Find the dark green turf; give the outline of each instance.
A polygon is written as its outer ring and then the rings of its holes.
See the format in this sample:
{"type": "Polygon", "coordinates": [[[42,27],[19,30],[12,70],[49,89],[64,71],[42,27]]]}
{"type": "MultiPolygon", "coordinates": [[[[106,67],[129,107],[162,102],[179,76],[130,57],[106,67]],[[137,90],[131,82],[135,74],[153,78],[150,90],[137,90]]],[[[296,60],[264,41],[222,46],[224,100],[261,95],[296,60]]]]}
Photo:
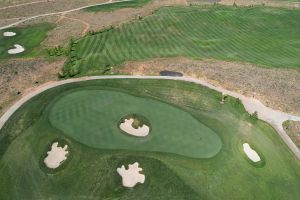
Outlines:
{"type": "Polygon", "coordinates": [[[0,59],[6,58],[10,58],[29,57],[40,55],[42,52],[42,50],[38,48],[40,44],[47,36],[47,32],[54,28],[54,24],[43,23],[45,24],[41,24],[25,27],[27,28],[11,28],[3,30],[0,31],[0,59]],[[10,55],[7,51],[12,48],[14,48],[14,44],[18,44],[24,47],[25,51],[21,53],[14,55],[10,55]],[[4,37],[2,33],[7,31],[9,31],[16,32],[16,36],[10,37],[4,37]]]}
{"type": "Polygon", "coordinates": [[[164,57],[184,56],[199,59],[214,59],[232,61],[239,61],[246,62],[268,67],[296,68],[300,67],[300,28],[299,24],[300,18],[300,10],[290,10],[281,8],[259,7],[206,6],[191,6],[187,7],[165,7],[160,9],[152,15],[104,32],[87,36],[79,40],[75,47],[75,49],[70,55],[78,59],[73,63],[73,67],[66,66],[65,71],[75,68],[82,74],[93,72],[101,73],[109,66],[120,66],[123,62],[133,60],[141,60],[153,58],[164,57]]]}
{"type": "MultiPolygon", "coordinates": [[[[239,102],[231,97],[227,98],[224,105],[220,105],[222,95],[213,91],[194,84],[176,81],[156,80],[100,80],[67,85],[49,90],[32,99],[16,112],[0,131],[0,199],[110,199],[174,199],[178,200],[203,199],[214,200],[225,199],[238,200],[243,199],[264,200],[285,199],[289,200],[300,199],[300,164],[282,141],[276,132],[268,125],[262,122],[251,119],[239,102]],[[81,90],[86,87],[101,88],[107,88],[124,92],[139,97],[150,97],[163,102],[167,102],[188,113],[215,132],[222,140],[222,149],[216,156],[206,159],[193,159],[173,154],[127,150],[108,150],[93,148],[83,144],[84,141],[76,141],[66,133],[50,125],[48,116],[50,108],[66,94],[72,94],[74,90],[81,90]],[[53,175],[47,175],[40,163],[49,147],[49,142],[59,138],[66,141],[70,146],[71,159],[62,165],[62,169],[53,175]],[[139,162],[146,176],[146,183],[133,189],[126,189],[121,186],[121,179],[115,170],[123,164],[128,164],[137,161],[139,162]],[[249,142],[263,157],[266,164],[262,167],[254,167],[245,157],[242,148],[243,142],[249,142]]],[[[80,123],[83,127],[87,122],[83,119],[80,123]]],[[[107,118],[94,118],[100,122],[107,118]]],[[[66,105],[65,111],[73,106],[66,105]]],[[[91,104],[98,103],[94,100],[91,104]]],[[[88,100],[92,96],[86,96],[88,100]]],[[[88,104],[85,108],[90,109],[88,104]]],[[[70,101],[71,105],[75,101],[70,101]]]]}
{"type": "Polygon", "coordinates": [[[112,4],[108,4],[95,6],[84,9],[85,11],[92,12],[106,12],[115,10],[123,8],[133,8],[140,7],[150,2],[152,0],[134,0],[130,1],[122,2],[117,2],[112,4]]]}
{"type": "Polygon", "coordinates": [[[220,151],[222,144],[220,139],[217,134],[186,112],[171,105],[147,98],[141,98],[117,91],[98,90],[102,88],[83,88],[72,92],[61,97],[54,105],[50,105],[49,110],[49,120],[52,125],[74,139],[92,147],[104,149],[124,149],[159,152],[173,153],[189,157],[198,158],[207,158],[212,157],[220,151]],[[146,117],[151,124],[152,131],[150,135],[144,138],[137,138],[124,134],[118,127],[119,122],[122,117],[132,113],[136,113],[146,117]]]}

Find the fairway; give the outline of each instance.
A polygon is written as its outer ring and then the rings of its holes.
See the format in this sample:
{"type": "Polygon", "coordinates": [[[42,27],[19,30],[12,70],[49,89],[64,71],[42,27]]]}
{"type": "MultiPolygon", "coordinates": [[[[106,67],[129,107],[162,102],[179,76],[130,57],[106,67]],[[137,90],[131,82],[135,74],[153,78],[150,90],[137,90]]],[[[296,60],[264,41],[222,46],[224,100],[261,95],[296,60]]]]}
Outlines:
{"type": "Polygon", "coordinates": [[[53,106],[49,108],[49,120],[52,125],[76,140],[81,142],[89,146],[104,149],[124,149],[148,151],[172,153],[194,158],[208,158],[217,154],[221,148],[221,141],[217,134],[197,120],[188,113],[171,105],[147,98],[140,98],[121,92],[102,90],[93,90],[93,88],[85,88],[78,91],[74,91],[58,100],[53,106]],[[151,124],[152,132],[148,137],[139,139],[121,133],[118,127],[118,123],[122,117],[132,113],[136,113],[146,117],[151,124]]]}
{"type": "Polygon", "coordinates": [[[109,66],[113,66],[120,67],[125,61],[140,60],[154,58],[182,56],[199,59],[214,59],[230,61],[238,61],[252,63],[260,66],[273,67],[296,68],[300,67],[300,28],[299,24],[300,18],[300,11],[280,8],[272,8],[260,6],[256,7],[231,7],[230,6],[212,6],[165,7],[158,10],[153,14],[142,19],[127,23],[113,29],[79,39],[70,56],[72,59],[72,66],[66,64],[65,69],[66,73],[73,68],[78,69],[81,74],[89,72],[100,71],[105,69],[109,66]]]}
{"type": "Polygon", "coordinates": [[[300,163],[289,150],[272,128],[264,122],[251,118],[238,100],[228,97],[222,106],[221,102],[222,94],[196,84],[179,81],[166,80],[108,79],[81,82],[69,84],[50,89],[34,97],[25,104],[14,114],[0,131],[0,186],[1,190],[0,199],[132,199],[137,196],[141,199],[158,199],[193,200],[206,199],[210,200],[223,199],[230,199],[234,200],[247,199],[251,196],[257,200],[276,199],[298,199],[300,195],[300,163]],[[139,114],[148,119],[152,129],[148,136],[140,138],[124,134],[118,127],[118,123],[121,118],[132,113],[139,114]],[[144,184],[140,184],[130,190],[122,187],[122,180],[115,169],[138,161],[147,179],[144,184]],[[50,146],[56,140],[68,145],[69,154],[66,162],[55,171],[47,170],[42,161],[50,146]],[[264,165],[254,165],[247,157],[243,150],[243,143],[249,143],[264,161],[264,165]]]}

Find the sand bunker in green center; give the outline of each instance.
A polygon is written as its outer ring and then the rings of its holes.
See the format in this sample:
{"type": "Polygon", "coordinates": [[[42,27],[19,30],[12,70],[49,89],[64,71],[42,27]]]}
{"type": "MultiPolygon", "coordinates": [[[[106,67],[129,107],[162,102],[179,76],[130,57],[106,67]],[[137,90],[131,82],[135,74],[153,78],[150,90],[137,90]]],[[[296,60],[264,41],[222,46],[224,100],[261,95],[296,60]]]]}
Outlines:
{"type": "Polygon", "coordinates": [[[92,147],[104,149],[121,149],[173,153],[194,158],[208,158],[217,154],[221,150],[222,143],[218,135],[212,130],[203,124],[188,113],[181,109],[163,102],[149,98],[144,98],[131,95],[126,93],[115,91],[100,90],[80,89],[67,94],[61,97],[50,109],[49,118],[52,125],[78,141],[92,147]],[[121,118],[130,113],[137,113],[146,117],[151,122],[152,128],[151,134],[144,138],[137,138],[123,134],[118,127],[118,123],[121,118]]]}

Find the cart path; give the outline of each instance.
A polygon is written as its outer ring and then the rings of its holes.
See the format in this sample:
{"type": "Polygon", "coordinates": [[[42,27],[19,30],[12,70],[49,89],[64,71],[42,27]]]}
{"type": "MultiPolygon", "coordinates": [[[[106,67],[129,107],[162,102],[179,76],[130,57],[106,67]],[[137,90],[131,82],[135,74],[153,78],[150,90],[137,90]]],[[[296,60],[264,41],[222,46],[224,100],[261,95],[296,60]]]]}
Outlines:
{"type": "Polygon", "coordinates": [[[278,133],[283,140],[294,154],[300,161],[300,151],[294,143],[287,134],[282,126],[283,122],[288,120],[295,121],[300,121],[300,116],[292,115],[281,111],[275,110],[266,106],[256,99],[247,97],[241,94],[227,90],[221,87],[215,86],[211,84],[206,81],[189,77],[181,77],[159,76],[142,76],[120,75],[114,75],[110,76],[95,76],[83,77],[52,82],[47,83],[42,85],[32,92],[23,97],[5,112],[0,119],[0,130],[6,122],[22,105],[35,96],[47,90],[58,86],[63,85],[70,83],[86,81],[92,80],[109,79],[146,79],[169,80],[173,80],[190,82],[195,83],[201,85],[230,96],[237,98],[241,100],[247,112],[251,114],[257,111],[258,115],[258,118],[270,124],[278,133]]]}

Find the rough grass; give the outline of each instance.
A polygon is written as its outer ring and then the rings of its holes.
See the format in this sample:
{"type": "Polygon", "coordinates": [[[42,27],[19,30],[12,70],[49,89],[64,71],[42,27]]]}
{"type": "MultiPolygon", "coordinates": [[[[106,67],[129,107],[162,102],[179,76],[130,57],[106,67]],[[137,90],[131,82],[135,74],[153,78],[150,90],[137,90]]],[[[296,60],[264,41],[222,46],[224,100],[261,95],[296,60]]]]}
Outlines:
{"type": "Polygon", "coordinates": [[[111,4],[100,5],[91,7],[84,9],[85,11],[92,12],[106,12],[115,10],[123,8],[133,8],[140,7],[150,2],[152,0],[131,0],[133,1],[118,2],[111,4]]]}
{"type": "MultiPolygon", "coordinates": [[[[161,57],[165,57],[184,56],[199,59],[205,59],[212,58],[221,60],[246,62],[268,67],[296,68],[300,67],[300,27],[298,26],[300,19],[300,11],[277,8],[264,7],[260,6],[256,7],[242,7],[220,6],[211,6],[167,7],[160,9],[152,15],[104,32],[93,35],[87,36],[79,40],[71,55],[77,58],[76,62],[73,62],[73,68],[79,69],[79,73],[84,74],[91,71],[105,72],[109,66],[119,66],[126,61],[133,60],[140,60],[161,57]]],[[[70,70],[66,68],[66,73],[70,70]]]]}
{"type": "Polygon", "coordinates": [[[47,32],[54,28],[54,24],[45,23],[43,24],[36,25],[32,26],[29,26],[25,28],[10,28],[5,30],[1,30],[0,33],[0,59],[5,59],[3,58],[11,59],[9,58],[30,57],[40,55],[42,52],[42,50],[38,48],[40,44],[47,36],[47,32]],[[24,47],[25,51],[19,54],[13,55],[8,54],[8,50],[12,48],[14,48],[14,44],[18,44],[24,47]],[[12,37],[4,37],[2,33],[6,31],[10,31],[15,32],[18,34],[16,36],[12,37]]]}
{"type": "MultiPolygon", "coordinates": [[[[1,144],[7,144],[6,148],[1,152],[0,169],[0,199],[124,199],[179,199],[206,199],[210,200],[225,199],[239,200],[244,199],[266,200],[281,199],[299,199],[300,175],[300,164],[281,140],[277,133],[268,125],[260,121],[251,120],[241,104],[235,99],[228,97],[224,105],[220,104],[221,94],[194,84],[176,81],[156,80],[100,80],[68,85],[50,90],[34,98],[20,109],[11,119],[0,132],[0,138],[1,144]],[[116,88],[124,90],[141,97],[150,97],[167,102],[190,113],[202,123],[214,130],[222,138],[223,146],[221,152],[215,157],[208,159],[190,159],[186,157],[170,154],[120,150],[108,150],[91,148],[73,139],[66,134],[54,128],[47,120],[47,109],[53,101],[56,101],[57,94],[62,94],[76,88],[88,86],[116,88]],[[53,175],[47,175],[40,167],[39,161],[49,143],[57,138],[66,139],[72,146],[72,158],[64,169],[53,175]],[[140,163],[146,177],[146,183],[131,190],[126,189],[121,186],[121,178],[116,172],[116,168],[136,161],[140,163]],[[266,163],[262,168],[256,168],[250,164],[242,152],[242,145],[245,141],[254,146],[257,151],[264,156],[266,163]],[[5,141],[5,134],[10,140],[5,141]]],[[[106,120],[105,116],[95,118],[96,121],[106,120]]],[[[87,122],[81,121],[82,125],[87,122]]],[[[82,134],[86,134],[85,130],[82,134]]]]}

